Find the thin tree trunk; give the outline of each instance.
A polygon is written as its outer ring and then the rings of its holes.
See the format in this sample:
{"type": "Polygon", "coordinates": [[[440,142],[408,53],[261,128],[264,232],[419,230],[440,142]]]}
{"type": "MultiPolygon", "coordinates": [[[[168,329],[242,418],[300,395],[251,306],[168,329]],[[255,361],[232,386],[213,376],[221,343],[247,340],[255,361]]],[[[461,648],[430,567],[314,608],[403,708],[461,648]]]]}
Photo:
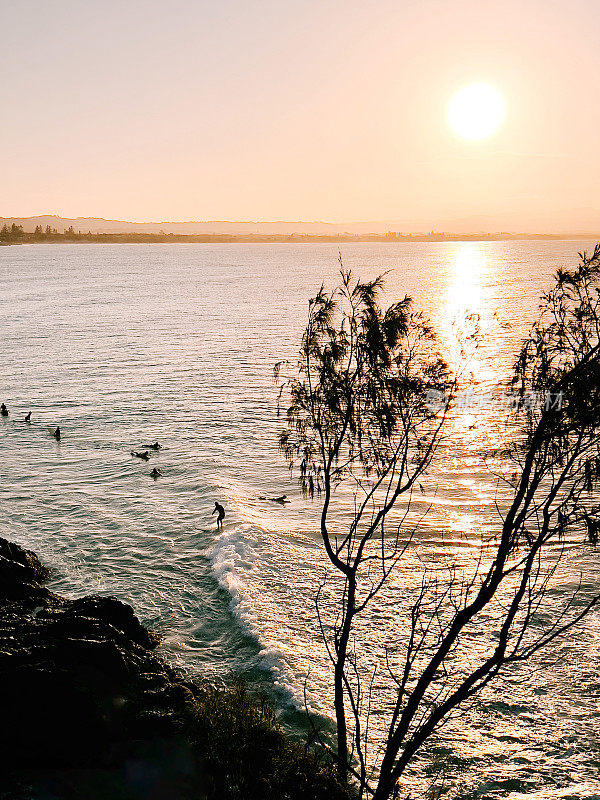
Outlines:
{"type": "Polygon", "coordinates": [[[345,671],[349,638],[354,614],[356,594],[356,580],[353,573],[348,578],[348,594],[346,604],[346,611],[343,621],[338,644],[336,648],[336,661],[334,669],[334,699],[337,733],[337,755],[340,774],[344,780],[347,780],[349,771],[349,757],[347,735],[346,713],[344,699],[345,695],[344,688],[345,671]]]}

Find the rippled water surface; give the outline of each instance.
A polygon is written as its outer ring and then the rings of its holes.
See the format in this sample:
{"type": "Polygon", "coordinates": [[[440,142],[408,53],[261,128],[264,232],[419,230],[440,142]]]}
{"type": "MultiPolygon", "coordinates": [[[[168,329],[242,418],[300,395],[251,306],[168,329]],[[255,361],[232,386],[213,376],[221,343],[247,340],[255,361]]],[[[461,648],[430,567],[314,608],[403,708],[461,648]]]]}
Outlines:
{"type": "MultiPolygon", "coordinates": [[[[312,599],[326,567],[316,534],[317,508],[300,496],[277,449],[276,391],[271,377],[274,361],[295,355],[312,293],[337,276],[337,247],[321,245],[37,245],[0,248],[0,314],[2,335],[0,397],[10,409],[9,419],[0,421],[0,534],[36,550],[53,569],[52,588],[74,596],[94,591],[109,592],[134,605],[144,622],[164,633],[163,650],[187,669],[213,678],[244,670],[252,680],[273,685],[280,705],[301,703],[306,673],[310,703],[327,715],[330,699],[312,599]],[[157,439],[165,446],[145,464],[129,452],[157,439]],[[216,498],[228,511],[223,532],[217,532],[211,512],[216,498]],[[259,496],[287,494],[291,502],[282,506],[260,500],[259,496]],[[50,431],[60,424],[63,439],[56,443],[50,431]],[[154,465],[164,473],[156,482],[148,475],[154,465]]],[[[453,780],[479,797],[600,799],[599,616],[590,616],[577,633],[534,663],[514,673],[442,729],[429,753],[443,756],[453,780]]],[[[434,321],[450,359],[456,358],[460,327],[466,314],[476,314],[484,339],[469,368],[476,386],[489,387],[506,375],[519,340],[536,311],[539,294],[557,267],[574,265],[583,242],[524,242],[376,244],[342,245],[343,263],[365,279],[388,269],[387,294],[390,302],[409,292],[434,321]]],[[[419,548],[467,559],[495,520],[496,484],[483,460],[496,434],[491,418],[481,411],[456,423],[451,443],[441,449],[418,502],[430,510],[420,530],[418,545],[395,580],[408,599],[417,580],[419,548]]],[[[599,561],[595,551],[568,549],[565,592],[582,571],[588,585],[598,583],[599,561]]],[[[398,610],[383,609],[382,626],[372,636],[373,655],[393,626],[398,610]]]]}

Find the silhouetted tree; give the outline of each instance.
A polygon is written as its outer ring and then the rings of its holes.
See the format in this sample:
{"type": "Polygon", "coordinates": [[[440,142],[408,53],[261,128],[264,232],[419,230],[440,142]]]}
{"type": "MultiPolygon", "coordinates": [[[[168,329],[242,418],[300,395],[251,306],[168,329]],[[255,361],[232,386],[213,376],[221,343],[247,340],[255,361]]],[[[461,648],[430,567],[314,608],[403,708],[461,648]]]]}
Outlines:
{"type": "Polygon", "coordinates": [[[561,570],[563,536],[570,530],[595,543],[600,529],[600,507],[594,494],[600,473],[600,247],[590,257],[583,253],[577,270],[557,273],[554,287],[542,299],[542,314],[524,342],[513,374],[519,397],[506,456],[513,465],[510,474],[497,478],[506,495],[506,509],[483,545],[472,573],[448,559],[439,567],[422,558],[420,580],[403,619],[397,641],[383,655],[393,702],[378,712],[386,730],[376,758],[370,757],[370,718],[374,672],[366,682],[359,647],[352,642],[358,620],[379,595],[394,603],[392,576],[410,546],[415,530],[407,521],[414,484],[432,462],[447,417],[445,401],[433,413],[426,398],[433,390],[451,395],[455,387],[435,350],[433,332],[422,316],[414,313],[408,297],[384,311],[377,303],[382,279],[367,283],[353,282],[350,273],[342,273],[342,284],[330,295],[322,289],[309,305],[309,317],[294,373],[283,382],[281,398],[287,409],[287,425],[279,443],[304,492],[321,498],[320,532],[327,558],[344,585],[336,595],[337,615],[332,624],[323,624],[322,588],[316,599],[322,635],[331,661],[339,769],[345,777],[354,776],[360,792],[381,800],[398,795],[398,783],[415,755],[446,718],[511,665],[527,660],[580,622],[600,600],[600,594],[581,585],[562,599],[549,593],[561,570]],[[334,509],[334,501],[351,486],[355,508],[347,524],[334,509]]]}
{"type": "MultiPolygon", "coordinates": [[[[327,556],[345,580],[341,614],[328,647],[333,663],[338,762],[344,775],[351,767],[350,743],[360,740],[358,704],[347,675],[354,659],[350,646],[353,623],[384,585],[404,549],[398,526],[385,552],[379,550],[387,535],[386,523],[399,498],[410,498],[420,476],[430,464],[444,420],[427,401],[428,392],[445,393],[449,390],[448,370],[440,356],[431,352],[436,337],[424,316],[413,311],[411,300],[407,297],[383,311],[377,299],[383,284],[382,276],[368,283],[354,282],[351,273],[342,270],[340,285],[330,295],[322,288],[309,305],[309,321],[303,337],[297,376],[290,377],[282,384],[282,397],[288,397],[287,427],[279,441],[291,468],[297,468],[303,493],[323,496],[320,530],[327,556]],[[356,512],[348,530],[330,528],[330,511],[341,484],[349,484],[357,489],[356,512]],[[373,549],[378,559],[379,575],[373,575],[373,549]],[[348,722],[348,702],[353,723],[348,722]]],[[[366,781],[366,765],[359,749],[361,783],[366,781]]]]}

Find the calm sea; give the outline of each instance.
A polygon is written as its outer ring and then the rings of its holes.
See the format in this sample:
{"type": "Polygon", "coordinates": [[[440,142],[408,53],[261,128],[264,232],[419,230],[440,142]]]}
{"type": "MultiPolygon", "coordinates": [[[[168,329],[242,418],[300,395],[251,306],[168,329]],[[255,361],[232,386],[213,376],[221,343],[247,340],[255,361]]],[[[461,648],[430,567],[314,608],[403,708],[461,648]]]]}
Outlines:
{"type": "MultiPolygon", "coordinates": [[[[277,449],[278,422],[272,371],[276,360],[295,357],[311,295],[337,277],[338,251],[334,245],[81,245],[0,247],[1,396],[11,415],[0,423],[0,534],[38,552],[53,569],[51,588],[72,596],[93,592],[110,593],[133,605],[144,622],[163,633],[163,652],[187,670],[216,680],[238,671],[271,688],[281,708],[301,706],[305,676],[310,704],[327,716],[330,706],[327,672],[312,601],[326,566],[316,533],[317,507],[301,497],[277,449]],[[157,439],[164,447],[145,463],[129,452],[157,439]],[[223,532],[217,532],[211,511],[218,498],[227,511],[223,532]],[[291,500],[285,507],[258,498],[283,493],[291,500]],[[163,473],[155,482],[148,473],[156,465],[163,473]],[[62,441],[51,435],[60,424],[62,441]],[[31,410],[31,425],[22,421],[31,410]]],[[[510,675],[442,729],[426,755],[446,764],[450,780],[483,798],[600,798],[600,667],[598,651],[599,615],[595,615],[545,657],[510,675]]],[[[535,316],[539,297],[557,267],[575,265],[583,241],[475,243],[343,244],[343,264],[365,279],[387,270],[387,295],[390,302],[408,293],[433,318],[449,358],[455,358],[465,315],[477,315],[484,339],[468,367],[476,386],[491,386],[507,374],[520,338],[535,316]]],[[[418,500],[429,510],[419,535],[419,548],[470,557],[494,523],[496,483],[484,461],[494,431],[488,415],[478,412],[455,423],[453,442],[441,451],[418,500]]],[[[581,571],[588,585],[599,581],[599,556],[589,549],[571,550],[564,579],[565,593],[581,571]]],[[[398,608],[382,609],[370,632],[364,658],[376,659],[398,619],[398,608]]],[[[416,556],[409,559],[396,579],[408,598],[419,577],[416,556]]],[[[413,780],[424,790],[425,759],[413,780]]]]}

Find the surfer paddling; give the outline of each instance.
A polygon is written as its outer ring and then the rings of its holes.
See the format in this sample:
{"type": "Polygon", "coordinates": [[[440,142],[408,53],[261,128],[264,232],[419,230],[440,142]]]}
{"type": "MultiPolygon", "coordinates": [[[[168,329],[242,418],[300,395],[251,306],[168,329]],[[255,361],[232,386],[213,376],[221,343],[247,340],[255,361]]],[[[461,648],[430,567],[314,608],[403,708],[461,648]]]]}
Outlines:
{"type": "Polygon", "coordinates": [[[131,456],[139,458],[143,460],[148,460],[150,456],[149,455],[148,451],[131,451],[131,456]]]}
{"type": "Polygon", "coordinates": [[[282,495],[277,497],[272,497],[260,496],[259,499],[277,503],[282,504],[289,502],[286,495],[282,495]]]}
{"type": "Polygon", "coordinates": [[[215,507],[211,515],[217,512],[217,529],[222,528],[223,526],[223,520],[225,516],[225,510],[223,506],[217,502],[215,502],[215,507]]]}

